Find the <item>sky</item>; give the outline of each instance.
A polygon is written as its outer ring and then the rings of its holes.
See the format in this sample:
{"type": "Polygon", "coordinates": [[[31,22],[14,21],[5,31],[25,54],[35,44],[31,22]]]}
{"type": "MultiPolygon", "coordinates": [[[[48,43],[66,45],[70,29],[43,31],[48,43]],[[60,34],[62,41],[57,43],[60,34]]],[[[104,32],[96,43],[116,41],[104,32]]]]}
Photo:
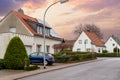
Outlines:
{"type": "MultiPolygon", "coordinates": [[[[58,3],[51,7],[48,11],[46,16],[46,20],[59,35],[64,38],[67,39],[71,40],[77,38],[75,37],[78,35],[74,34],[74,30],[81,24],[94,24],[99,27],[104,35],[105,38],[112,34],[116,35],[120,35],[120,0],[69,0],[69,2],[62,4],[58,3]]],[[[22,8],[23,9],[25,14],[32,17],[38,18],[42,20],[43,20],[43,16],[45,11],[47,7],[53,3],[54,3],[59,0],[0,0],[0,19],[1,19],[6,15],[12,10],[17,10],[20,8],[22,8]]]]}

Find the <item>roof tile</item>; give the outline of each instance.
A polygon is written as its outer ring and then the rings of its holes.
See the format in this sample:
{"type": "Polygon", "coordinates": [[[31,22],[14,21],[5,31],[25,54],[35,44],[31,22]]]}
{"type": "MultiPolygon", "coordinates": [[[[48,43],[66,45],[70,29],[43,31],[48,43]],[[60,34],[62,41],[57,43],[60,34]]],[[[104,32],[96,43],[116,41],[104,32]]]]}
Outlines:
{"type": "Polygon", "coordinates": [[[87,35],[91,40],[94,44],[94,45],[102,47],[105,46],[104,43],[95,33],[91,32],[85,32],[87,35]]]}

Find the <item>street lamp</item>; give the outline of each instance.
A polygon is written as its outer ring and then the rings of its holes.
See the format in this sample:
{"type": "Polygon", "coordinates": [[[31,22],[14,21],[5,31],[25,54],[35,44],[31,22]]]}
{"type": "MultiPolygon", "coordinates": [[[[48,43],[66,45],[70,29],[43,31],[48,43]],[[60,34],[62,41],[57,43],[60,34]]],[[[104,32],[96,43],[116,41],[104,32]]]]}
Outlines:
{"type": "Polygon", "coordinates": [[[44,36],[44,63],[43,61],[44,65],[44,69],[46,68],[46,64],[45,61],[46,63],[45,56],[46,50],[45,52],[46,48],[45,50],[45,36],[46,32],[45,28],[46,24],[45,26],[45,20],[46,14],[49,8],[56,4],[60,2],[61,4],[69,1],[70,0],[60,0],[56,2],[55,2],[49,6],[48,7],[45,11],[44,13],[43,20],[43,25],[44,29],[43,27],[44,31],[43,29],[44,33],[43,32],[44,36]]]}

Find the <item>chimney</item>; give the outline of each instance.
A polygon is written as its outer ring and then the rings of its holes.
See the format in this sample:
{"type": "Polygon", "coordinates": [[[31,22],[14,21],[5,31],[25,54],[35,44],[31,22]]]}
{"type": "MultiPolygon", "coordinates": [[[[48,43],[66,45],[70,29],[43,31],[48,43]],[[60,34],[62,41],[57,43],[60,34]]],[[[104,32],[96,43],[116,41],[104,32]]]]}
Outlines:
{"type": "Polygon", "coordinates": [[[18,9],[18,12],[24,14],[24,13],[23,9],[19,8],[21,9],[18,9]]]}

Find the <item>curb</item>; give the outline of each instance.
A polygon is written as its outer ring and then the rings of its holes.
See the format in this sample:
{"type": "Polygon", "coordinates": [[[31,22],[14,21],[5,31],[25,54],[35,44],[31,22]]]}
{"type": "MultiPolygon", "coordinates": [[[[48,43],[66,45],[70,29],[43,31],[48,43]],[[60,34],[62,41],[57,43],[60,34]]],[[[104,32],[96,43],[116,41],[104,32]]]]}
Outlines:
{"type": "Polygon", "coordinates": [[[82,62],[74,63],[62,65],[50,68],[46,69],[38,70],[30,71],[18,74],[6,76],[0,78],[0,80],[17,80],[27,77],[36,75],[49,72],[52,71],[54,71],[62,69],[67,68],[78,65],[83,64],[92,63],[90,62],[95,62],[103,60],[106,60],[104,59],[96,59],[94,60],[84,61],[82,62]]]}
{"type": "Polygon", "coordinates": [[[24,76],[13,79],[14,80],[22,79],[23,78],[36,75],[49,72],[58,70],[71,67],[82,64],[86,64],[91,62],[102,61],[100,60],[95,60],[97,59],[93,60],[87,61],[76,63],[75,63],[63,66],[56,68],[48,70],[41,72],[39,72],[37,73],[24,76]]]}

